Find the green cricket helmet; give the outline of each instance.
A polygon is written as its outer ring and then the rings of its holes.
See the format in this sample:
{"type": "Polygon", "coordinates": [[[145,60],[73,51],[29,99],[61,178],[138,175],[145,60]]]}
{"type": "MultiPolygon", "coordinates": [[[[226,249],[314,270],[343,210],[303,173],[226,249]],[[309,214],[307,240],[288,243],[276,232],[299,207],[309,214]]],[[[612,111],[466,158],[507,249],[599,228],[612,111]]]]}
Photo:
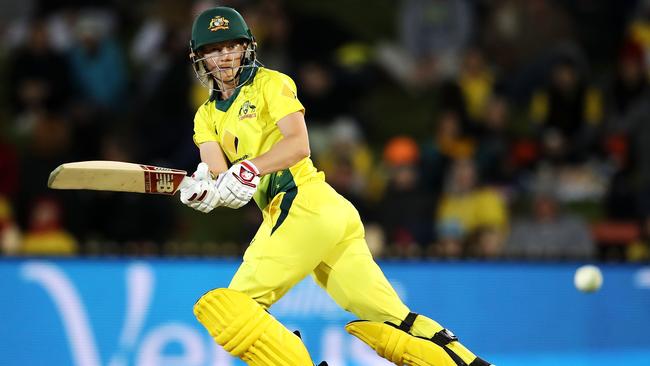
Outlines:
{"type": "Polygon", "coordinates": [[[241,62],[236,74],[239,79],[235,89],[245,84],[252,75],[252,68],[257,67],[255,39],[242,16],[234,9],[227,7],[216,7],[204,11],[193,22],[190,44],[190,58],[197,77],[203,85],[213,91],[219,91],[218,84],[214,80],[219,77],[220,70],[209,71],[205,64],[208,58],[200,55],[201,48],[209,45],[226,41],[239,40],[246,40],[246,49],[241,52],[241,62]]]}

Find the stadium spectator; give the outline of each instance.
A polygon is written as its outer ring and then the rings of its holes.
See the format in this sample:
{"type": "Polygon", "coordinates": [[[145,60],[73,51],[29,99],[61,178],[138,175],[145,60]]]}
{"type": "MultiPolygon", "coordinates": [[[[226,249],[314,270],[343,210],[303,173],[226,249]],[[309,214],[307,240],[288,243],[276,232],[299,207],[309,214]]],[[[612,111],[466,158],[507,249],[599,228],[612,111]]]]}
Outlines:
{"type": "Polygon", "coordinates": [[[385,70],[403,85],[413,89],[425,89],[439,81],[454,77],[458,71],[459,60],[465,47],[471,38],[473,13],[470,2],[463,0],[452,1],[448,0],[403,0],[398,14],[399,36],[399,44],[382,44],[378,50],[378,60],[385,70]]]}
{"type": "Polygon", "coordinates": [[[10,202],[6,197],[0,194],[0,253],[7,255],[17,254],[20,250],[21,236],[20,230],[14,220],[12,209],[10,202]]]}
{"type": "Polygon", "coordinates": [[[644,56],[646,69],[646,73],[650,76],[650,1],[642,0],[637,3],[637,8],[635,13],[635,17],[631,21],[627,30],[631,40],[641,45],[644,56]]]}
{"type": "Polygon", "coordinates": [[[648,91],[648,75],[645,71],[645,64],[643,51],[639,44],[629,40],[622,48],[620,52],[614,78],[609,88],[607,98],[607,120],[608,132],[621,133],[630,133],[630,116],[634,114],[636,109],[638,109],[640,104],[645,103],[648,91]]]}
{"type": "Polygon", "coordinates": [[[108,26],[104,23],[104,18],[92,12],[85,12],[80,15],[75,25],[76,41],[70,51],[69,58],[70,68],[75,85],[77,96],[96,106],[110,110],[118,110],[122,107],[121,103],[125,101],[124,96],[127,87],[126,60],[117,42],[111,37],[108,26]]]}
{"type": "Polygon", "coordinates": [[[460,71],[457,79],[464,98],[465,107],[473,130],[479,129],[478,125],[485,115],[487,106],[492,94],[495,80],[492,72],[489,68],[481,50],[475,46],[466,50],[464,54],[460,71]]]}
{"type": "Polygon", "coordinates": [[[75,238],[62,227],[63,216],[61,204],[54,200],[44,198],[35,202],[31,210],[28,229],[25,233],[20,250],[20,254],[33,255],[72,255],[77,253],[77,243],[75,238]]]}
{"type": "Polygon", "coordinates": [[[490,60],[494,69],[500,71],[496,76],[503,76],[496,79],[502,83],[509,98],[518,104],[527,103],[530,95],[542,79],[548,58],[548,54],[555,48],[564,44],[571,43],[575,35],[573,22],[563,3],[551,0],[520,1],[516,0],[499,0],[491,2],[478,2],[478,28],[476,36],[485,52],[486,58],[490,60]]]}
{"type": "Polygon", "coordinates": [[[611,170],[608,184],[603,200],[606,218],[609,220],[636,220],[640,211],[639,196],[640,188],[637,181],[637,176],[632,154],[628,137],[621,134],[612,134],[604,139],[604,149],[606,156],[606,166],[611,170]]]}
{"type": "MultiPolygon", "coordinates": [[[[612,120],[613,126],[605,140],[605,147],[609,141],[615,138],[621,141],[620,145],[624,146],[628,155],[627,160],[624,161],[627,175],[634,184],[635,188],[629,193],[635,193],[641,197],[648,195],[650,191],[647,187],[650,187],[650,145],[648,143],[650,136],[650,124],[647,123],[647,117],[650,113],[650,89],[646,88],[642,93],[635,97],[627,109],[623,118],[616,120],[612,120]]],[[[636,201],[642,206],[638,209],[643,212],[648,208],[645,203],[646,200],[636,198],[636,201]]]]}
{"type": "Polygon", "coordinates": [[[530,110],[530,117],[537,130],[536,134],[543,148],[544,157],[557,162],[580,162],[588,158],[594,143],[597,129],[603,118],[602,96],[599,90],[589,85],[584,76],[580,71],[574,56],[560,55],[552,66],[547,85],[536,91],[531,99],[530,110]]]}
{"type": "Polygon", "coordinates": [[[285,72],[289,72],[293,70],[293,64],[289,54],[289,40],[292,30],[291,20],[282,1],[274,0],[262,0],[256,6],[243,9],[244,17],[250,21],[252,29],[256,29],[256,39],[259,45],[260,58],[264,60],[266,66],[285,72]]]}
{"type": "Polygon", "coordinates": [[[317,167],[325,173],[331,185],[341,194],[355,205],[364,219],[373,220],[374,218],[369,208],[372,203],[378,201],[384,188],[384,178],[381,171],[377,169],[372,153],[363,136],[360,128],[355,120],[347,117],[342,117],[335,120],[333,124],[326,129],[326,145],[316,156],[317,167]]]}
{"type": "Polygon", "coordinates": [[[465,246],[465,251],[464,255],[466,258],[485,259],[489,260],[500,259],[503,255],[504,240],[503,233],[493,228],[488,227],[477,230],[471,235],[467,239],[465,246]]]}
{"type": "Polygon", "coordinates": [[[338,113],[336,106],[332,105],[331,101],[336,94],[335,78],[330,66],[321,62],[314,61],[301,64],[297,72],[297,76],[303,86],[302,94],[304,99],[310,102],[313,107],[310,109],[310,113],[315,123],[320,123],[325,124],[335,118],[338,113]]]}
{"type": "Polygon", "coordinates": [[[514,174],[514,162],[510,155],[511,147],[511,139],[507,133],[507,129],[510,122],[510,107],[509,103],[504,96],[494,94],[486,102],[485,110],[481,114],[481,121],[480,130],[478,131],[476,151],[474,155],[480,181],[487,184],[505,185],[509,184],[514,174]]]}
{"type": "Polygon", "coordinates": [[[191,14],[197,13],[214,5],[214,1],[195,1],[190,8],[184,3],[175,1],[165,0],[148,3],[144,8],[146,15],[138,25],[130,43],[129,55],[133,68],[139,72],[146,72],[151,69],[156,69],[162,64],[170,61],[165,53],[171,39],[184,36],[183,28],[192,22],[191,14]]]}
{"type": "Polygon", "coordinates": [[[350,95],[349,91],[344,88],[344,81],[338,68],[334,61],[336,50],[344,44],[351,36],[346,29],[337,22],[330,19],[322,13],[304,11],[297,14],[293,14],[291,28],[298,31],[291,32],[288,39],[289,45],[288,54],[292,64],[288,75],[295,75],[296,81],[300,86],[300,98],[305,104],[310,106],[308,113],[310,124],[322,124],[327,125],[341,115],[350,115],[356,107],[349,105],[355,101],[350,95]]]}
{"type": "Polygon", "coordinates": [[[626,257],[627,261],[634,262],[650,262],[650,215],[643,218],[640,223],[640,235],[639,239],[632,242],[627,246],[626,251],[626,257]]]}
{"type": "Polygon", "coordinates": [[[609,87],[607,98],[607,123],[602,145],[612,171],[605,202],[606,211],[608,219],[621,220],[637,220],[642,209],[639,195],[644,193],[642,189],[649,180],[642,178],[648,176],[648,160],[643,154],[647,153],[645,149],[647,133],[645,120],[648,112],[650,91],[645,66],[643,51],[638,43],[628,40],[621,49],[615,71],[615,75],[609,87]]]}
{"type": "Polygon", "coordinates": [[[426,252],[427,256],[448,259],[459,259],[464,257],[467,252],[466,245],[466,239],[460,225],[456,222],[449,221],[437,226],[436,231],[436,242],[428,246],[426,252]]]}
{"type": "Polygon", "coordinates": [[[83,205],[78,198],[77,192],[67,191],[52,191],[47,188],[47,183],[50,172],[61,163],[74,160],[72,153],[72,132],[69,120],[62,115],[52,112],[36,114],[33,130],[20,150],[17,177],[18,184],[16,194],[12,198],[16,221],[23,232],[28,231],[34,225],[40,229],[49,225],[41,226],[40,221],[37,225],[36,219],[41,220],[40,214],[32,210],[43,208],[47,214],[45,218],[56,216],[56,227],[75,236],[83,229],[81,220],[84,216],[83,205]],[[48,202],[48,205],[40,206],[41,202],[48,202]]]}
{"type": "MultiPolygon", "coordinates": [[[[188,138],[192,133],[193,104],[192,98],[196,79],[187,70],[187,49],[186,34],[176,28],[187,27],[183,22],[184,15],[188,18],[187,22],[192,21],[189,12],[175,15],[176,20],[167,20],[173,24],[167,25],[166,31],[157,48],[146,62],[137,76],[132,110],[127,118],[131,127],[126,132],[131,132],[138,141],[148,141],[148,143],[138,145],[133,157],[137,160],[160,166],[171,166],[188,169],[195,165],[194,146],[188,138]]],[[[197,103],[203,104],[208,98],[204,88],[199,86],[203,91],[197,103]]]]}
{"type": "Polygon", "coordinates": [[[463,248],[462,253],[466,251],[464,243],[471,237],[480,232],[493,233],[497,236],[496,243],[490,245],[500,248],[505,238],[508,228],[508,214],[505,200],[501,193],[487,186],[479,184],[475,165],[471,159],[458,159],[453,162],[446,184],[445,189],[437,208],[436,221],[436,227],[439,239],[447,240],[451,238],[458,241],[463,248]],[[453,233],[452,237],[447,233],[453,233]]]}
{"type": "Polygon", "coordinates": [[[71,82],[67,64],[64,56],[55,50],[51,45],[48,37],[46,25],[44,19],[35,19],[29,24],[27,42],[11,54],[7,64],[8,72],[9,96],[11,112],[18,119],[16,127],[18,131],[27,134],[33,127],[33,114],[42,111],[62,108],[69,99],[71,92],[71,82]]]}
{"type": "Polygon", "coordinates": [[[421,161],[422,179],[424,188],[435,195],[439,194],[443,187],[445,174],[452,162],[457,159],[462,159],[469,158],[474,154],[475,148],[475,142],[464,134],[460,114],[453,110],[446,110],[441,113],[436,123],[434,133],[431,139],[424,141],[422,148],[422,157],[421,161]]]}
{"type": "Polygon", "coordinates": [[[513,222],[511,232],[504,250],[504,255],[508,257],[531,259],[589,259],[594,257],[595,249],[587,224],[583,218],[565,212],[561,209],[560,204],[552,193],[539,192],[534,197],[529,217],[518,218],[513,222]]]}
{"type": "Polygon", "coordinates": [[[431,233],[429,217],[433,214],[433,202],[431,196],[421,188],[418,166],[420,156],[418,145],[411,137],[398,136],[388,141],[384,149],[383,158],[389,172],[388,184],[382,199],[378,204],[379,221],[385,229],[389,252],[390,256],[405,257],[411,257],[420,255],[422,248],[431,242],[431,233]]]}

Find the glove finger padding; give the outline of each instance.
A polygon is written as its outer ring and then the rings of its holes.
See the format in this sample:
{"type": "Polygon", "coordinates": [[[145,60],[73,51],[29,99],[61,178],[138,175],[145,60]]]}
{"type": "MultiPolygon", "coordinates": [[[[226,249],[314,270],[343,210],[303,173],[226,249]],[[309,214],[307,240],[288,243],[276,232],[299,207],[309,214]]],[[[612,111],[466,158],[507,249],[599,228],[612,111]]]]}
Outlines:
{"type": "Polygon", "coordinates": [[[197,210],[204,213],[208,213],[212,211],[215,208],[211,206],[204,202],[202,202],[198,205],[197,210]]]}
{"type": "Polygon", "coordinates": [[[204,162],[202,162],[197,166],[197,170],[192,174],[192,178],[193,178],[198,181],[203,181],[210,180],[212,179],[209,168],[208,164],[204,162]]]}
{"type": "Polygon", "coordinates": [[[184,204],[189,206],[192,202],[198,198],[202,192],[200,182],[199,182],[192,178],[188,178],[189,182],[188,184],[181,188],[180,200],[184,204]]]}
{"type": "Polygon", "coordinates": [[[238,199],[225,187],[221,186],[222,187],[217,187],[218,192],[216,193],[219,195],[222,202],[224,206],[233,208],[234,203],[232,203],[238,199]]]}
{"type": "Polygon", "coordinates": [[[234,208],[239,208],[243,206],[250,201],[252,197],[254,192],[249,192],[243,193],[242,190],[238,189],[238,183],[233,183],[235,186],[231,186],[229,183],[236,182],[234,177],[232,179],[225,177],[218,187],[219,193],[221,198],[223,202],[223,206],[234,208]]]}
{"type": "Polygon", "coordinates": [[[208,181],[212,181],[211,174],[207,163],[202,162],[198,164],[196,171],[189,178],[190,182],[184,185],[181,189],[181,194],[180,198],[182,203],[196,209],[196,205],[190,205],[194,201],[203,201],[209,189],[202,183],[208,181]]]}
{"type": "Polygon", "coordinates": [[[205,192],[201,198],[197,210],[205,213],[209,213],[215,208],[221,205],[222,202],[216,188],[213,180],[209,180],[205,181],[201,181],[200,184],[203,192],[205,192]]]}
{"type": "Polygon", "coordinates": [[[204,179],[207,173],[207,164],[203,164],[203,168],[201,165],[197,170],[198,173],[194,173],[202,180],[197,180],[194,178],[189,178],[192,180],[189,185],[181,189],[181,202],[194,209],[206,213],[211,212],[214,208],[222,205],[222,201],[216,185],[218,181],[216,181],[210,178],[204,179]]]}
{"type": "Polygon", "coordinates": [[[188,207],[189,207],[196,210],[201,211],[202,204],[203,203],[199,201],[189,202],[188,207]]]}

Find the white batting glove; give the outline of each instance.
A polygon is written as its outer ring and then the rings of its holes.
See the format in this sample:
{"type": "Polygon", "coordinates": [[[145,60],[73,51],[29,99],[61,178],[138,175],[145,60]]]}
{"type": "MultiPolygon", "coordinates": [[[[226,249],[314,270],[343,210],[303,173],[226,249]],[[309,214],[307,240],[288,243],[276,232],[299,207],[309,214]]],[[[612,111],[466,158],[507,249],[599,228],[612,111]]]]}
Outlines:
{"type": "Polygon", "coordinates": [[[198,166],[196,171],[191,177],[191,183],[182,188],[180,198],[182,203],[196,210],[206,213],[223,204],[218,193],[217,185],[219,184],[219,179],[215,180],[212,178],[207,164],[202,162],[198,166]]]}
{"type": "Polygon", "coordinates": [[[220,175],[217,187],[223,206],[236,209],[242,207],[251,200],[258,187],[260,179],[258,168],[247,159],[234,165],[226,172],[220,175]]]}

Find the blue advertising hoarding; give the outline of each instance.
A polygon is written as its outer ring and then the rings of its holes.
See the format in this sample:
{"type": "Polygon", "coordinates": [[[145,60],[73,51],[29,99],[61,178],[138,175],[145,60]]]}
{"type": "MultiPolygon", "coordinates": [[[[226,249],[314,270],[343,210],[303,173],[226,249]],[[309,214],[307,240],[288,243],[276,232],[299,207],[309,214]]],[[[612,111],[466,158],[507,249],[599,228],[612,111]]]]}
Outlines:
{"type": "MultiPolygon", "coordinates": [[[[218,348],[192,314],[192,307],[197,298],[210,289],[227,286],[238,265],[236,260],[141,260],[79,259],[63,260],[5,259],[0,262],[0,287],[3,299],[0,303],[0,365],[149,366],[237,366],[244,365],[218,348]]],[[[579,264],[485,263],[457,262],[382,262],[381,266],[397,291],[413,311],[426,314],[452,330],[473,350],[499,366],[602,365],[650,365],[650,266],[602,265],[605,281],[602,291],[592,294],[579,293],[573,286],[573,274],[579,264]]],[[[346,333],[342,326],[355,317],[342,310],[308,277],[271,308],[271,313],[291,329],[299,329],[315,361],[326,360],[333,366],[369,366],[390,365],[362,343],[346,333]]]]}

